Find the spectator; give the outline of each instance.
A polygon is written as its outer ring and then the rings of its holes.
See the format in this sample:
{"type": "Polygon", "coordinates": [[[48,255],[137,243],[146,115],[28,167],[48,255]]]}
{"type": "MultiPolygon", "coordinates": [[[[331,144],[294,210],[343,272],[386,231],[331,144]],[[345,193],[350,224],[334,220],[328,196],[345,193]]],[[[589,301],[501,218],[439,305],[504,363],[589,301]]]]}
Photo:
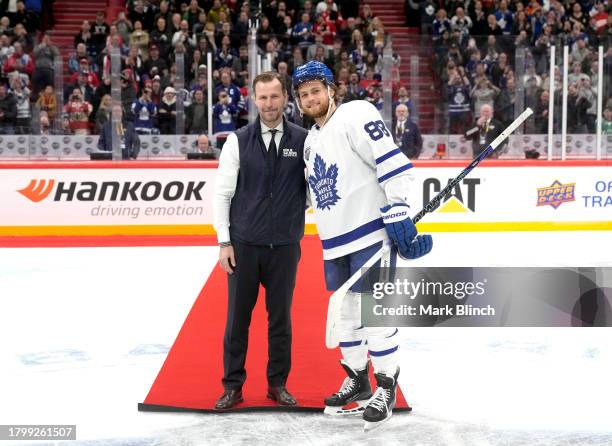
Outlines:
{"type": "Polygon", "coordinates": [[[495,86],[487,79],[481,79],[473,88],[470,93],[470,95],[474,103],[474,110],[481,110],[483,105],[489,105],[493,110],[493,105],[497,96],[501,90],[495,86]]]}
{"type": "Polygon", "coordinates": [[[586,75],[584,75],[578,85],[578,95],[590,103],[590,105],[586,111],[586,124],[588,133],[596,133],[597,106],[597,94],[596,89],[592,86],[590,78],[586,75]]]}
{"type": "Polygon", "coordinates": [[[132,22],[127,18],[124,11],[120,11],[115,22],[110,26],[109,35],[107,40],[114,35],[118,35],[120,37],[119,42],[119,46],[123,47],[124,42],[129,42],[129,38],[133,28],[132,22]]]}
{"type": "Polygon", "coordinates": [[[93,28],[91,33],[92,37],[92,42],[96,48],[96,54],[98,54],[104,47],[106,43],[106,39],[110,32],[110,28],[105,19],[105,13],[102,11],[98,11],[96,14],[96,18],[93,24],[93,28]]]}
{"type": "Polygon", "coordinates": [[[200,8],[198,4],[198,0],[190,0],[189,5],[187,9],[183,14],[182,18],[187,21],[189,25],[189,29],[194,30],[194,26],[200,21],[200,14],[204,14],[204,18],[206,19],[205,11],[201,8],[200,8]]]}
{"type": "Polygon", "coordinates": [[[54,133],[54,132],[51,125],[51,121],[47,113],[45,112],[41,112],[39,119],[38,134],[41,135],[50,135],[54,133]]]}
{"type": "Polygon", "coordinates": [[[130,48],[137,48],[137,54],[144,60],[148,60],[148,49],[150,38],[149,33],[142,28],[142,23],[138,20],[134,22],[134,31],[131,33],[129,42],[130,48]]]}
{"type": "Polygon", "coordinates": [[[602,121],[602,133],[604,134],[608,134],[608,135],[612,134],[612,108],[606,108],[604,111],[604,115],[602,121]]]}
{"type": "MultiPolygon", "coordinates": [[[[156,27],[150,34],[150,42],[151,42],[149,50],[155,46],[161,53],[164,57],[168,53],[171,43],[172,37],[167,27],[167,21],[163,16],[159,16],[156,20],[156,27]]],[[[158,51],[158,56],[160,54],[158,51]]]]}
{"type": "Polygon", "coordinates": [[[498,24],[497,21],[496,16],[493,14],[489,14],[487,17],[487,21],[484,33],[485,34],[489,36],[497,36],[502,35],[502,30],[498,24]]]}
{"type": "Polygon", "coordinates": [[[534,111],[535,133],[543,134],[548,133],[549,109],[549,92],[545,90],[540,93],[538,101],[534,111]]]}
{"type": "Polygon", "coordinates": [[[145,135],[155,133],[157,133],[157,129],[154,129],[154,119],[157,114],[157,107],[153,104],[151,99],[152,89],[145,86],[140,97],[132,104],[132,113],[134,117],[134,128],[137,133],[141,135],[145,135]]]}
{"type": "Polygon", "coordinates": [[[54,121],[57,110],[57,101],[54,89],[52,85],[47,85],[41,93],[40,91],[36,104],[40,111],[46,113],[50,121],[54,121]]]}
{"type": "Polygon", "coordinates": [[[470,85],[469,80],[465,75],[463,67],[460,67],[453,71],[449,77],[448,84],[446,88],[446,95],[448,102],[449,124],[450,128],[449,130],[451,134],[463,134],[468,126],[470,122],[471,115],[470,110],[470,85]]]}
{"type": "Polygon", "coordinates": [[[508,62],[508,58],[507,54],[502,52],[499,55],[497,59],[490,68],[490,72],[492,83],[499,88],[504,88],[506,84],[508,77],[513,77],[513,73],[511,68],[508,62]]]}
{"type": "Polygon", "coordinates": [[[218,101],[213,108],[213,133],[226,132],[230,132],[236,130],[235,116],[238,112],[238,108],[230,102],[229,96],[225,90],[220,90],[218,94],[218,101]]]}
{"type": "MultiPolygon", "coordinates": [[[[487,104],[483,104],[479,111],[479,117],[476,121],[476,125],[465,133],[465,137],[472,140],[474,158],[480,155],[503,130],[503,127],[501,123],[493,118],[493,110],[491,106],[487,104]]],[[[497,148],[496,152],[499,152],[500,147],[497,148]]],[[[496,156],[495,152],[492,156],[496,156]]]]}
{"type": "Polygon", "coordinates": [[[20,0],[16,2],[16,11],[13,17],[13,25],[22,24],[28,33],[34,33],[39,30],[40,26],[40,22],[37,14],[31,11],[26,9],[26,4],[20,0]]]}
{"type": "Polygon", "coordinates": [[[514,77],[507,78],[506,84],[497,97],[495,101],[495,114],[499,121],[501,121],[504,126],[508,126],[513,121],[516,101],[516,88],[514,77]]]}
{"type": "Polygon", "coordinates": [[[0,134],[5,134],[9,135],[15,133],[14,129],[16,121],[17,111],[16,102],[14,97],[12,94],[8,94],[6,85],[4,83],[0,83],[0,134]]]}
{"type": "Polygon", "coordinates": [[[34,69],[34,64],[32,59],[28,54],[24,53],[22,45],[19,41],[13,44],[14,50],[13,54],[6,60],[4,67],[4,73],[9,74],[17,72],[24,82],[28,84],[34,69]]]}
{"type": "Polygon", "coordinates": [[[96,133],[101,134],[103,128],[106,122],[111,119],[112,105],[112,99],[110,95],[106,94],[101,98],[100,104],[96,113],[95,122],[95,127],[96,133]]]}
{"type": "Polygon", "coordinates": [[[86,135],[90,134],[89,125],[89,117],[92,111],[92,107],[91,103],[84,101],[81,89],[74,87],[68,101],[64,106],[64,113],[66,117],[67,125],[66,131],[67,130],[76,135],[86,135]]]}
{"type": "Polygon", "coordinates": [[[197,134],[206,133],[208,129],[208,106],[205,101],[205,96],[204,91],[200,89],[196,89],[193,93],[193,102],[185,109],[186,125],[186,132],[190,134],[197,134]]]}
{"type": "Polygon", "coordinates": [[[221,46],[217,50],[215,57],[215,65],[216,69],[228,68],[232,68],[236,60],[239,57],[236,51],[231,45],[230,36],[224,36],[221,41],[221,46]]]}
{"type": "Polygon", "coordinates": [[[260,20],[261,20],[259,28],[257,30],[257,43],[260,48],[265,48],[268,42],[274,35],[274,30],[271,28],[269,19],[264,15],[260,20]]]}
{"type": "Polygon", "coordinates": [[[88,55],[86,45],[83,43],[79,43],[76,47],[76,52],[71,55],[68,62],[68,68],[71,75],[78,72],[82,69],[80,65],[82,61],[86,61],[89,66],[90,59],[88,55]]]}
{"type": "Polygon", "coordinates": [[[461,6],[456,9],[456,14],[451,19],[451,29],[460,33],[462,39],[466,38],[470,34],[470,30],[473,25],[471,18],[465,14],[464,10],[461,6]]]}
{"type": "Polygon", "coordinates": [[[446,10],[441,8],[436,12],[436,18],[433,22],[433,32],[432,34],[434,42],[440,39],[445,31],[447,32],[451,30],[451,23],[448,19],[446,10]]]}
{"type": "Polygon", "coordinates": [[[411,120],[408,109],[404,104],[399,104],[395,110],[398,122],[395,134],[400,134],[399,140],[396,142],[403,153],[410,159],[417,159],[421,153],[423,141],[418,125],[411,120]],[[400,127],[400,117],[404,118],[402,122],[400,127]]]}
{"type": "Polygon", "coordinates": [[[79,70],[71,75],[69,82],[74,85],[78,80],[78,76],[82,73],[87,74],[87,84],[91,86],[94,90],[100,86],[100,82],[98,77],[94,70],[91,67],[87,58],[82,58],[79,63],[79,70]]]}
{"type": "Polygon", "coordinates": [[[470,16],[472,23],[471,34],[475,36],[481,36],[486,34],[487,30],[488,18],[486,13],[483,7],[482,2],[477,0],[474,4],[474,9],[470,16]]]}
{"type": "Polygon", "coordinates": [[[583,13],[581,3],[577,2],[573,4],[571,13],[566,19],[573,25],[577,23],[581,25],[581,29],[587,29],[589,22],[589,17],[583,13]]]}
{"type": "Polygon", "coordinates": [[[349,102],[353,100],[361,100],[365,99],[366,95],[366,90],[360,85],[360,81],[359,74],[354,72],[349,75],[349,82],[346,88],[347,90],[345,100],[345,102],[349,102]]]}
{"type": "Polygon", "coordinates": [[[88,53],[92,53],[92,47],[96,48],[95,47],[95,43],[92,36],[91,31],[91,26],[89,20],[83,20],[80,31],[76,35],[74,39],[74,47],[76,47],[80,42],[86,45],[88,53]]]}
{"type": "Polygon", "coordinates": [[[225,69],[220,76],[221,83],[216,87],[214,92],[215,96],[219,97],[219,94],[222,90],[228,94],[228,98],[229,104],[237,105],[240,100],[240,91],[238,87],[231,82],[231,74],[225,69]]]}
{"type": "Polygon", "coordinates": [[[404,104],[408,108],[409,114],[411,117],[416,115],[415,111],[415,107],[413,102],[410,97],[407,87],[402,85],[398,88],[397,95],[397,99],[393,104],[393,108],[396,109],[398,104],[404,104]]]}
{"type": "Polygon", "coordinates": [[[158,119],[158,126],[161,134],[176,134],[176,91],[173,87],[169,86],[165,88],[163,97],[159,104],[157,113],[158,119]]]}
{"type": "MultiPolygon", "coordinates": [[[[579,63],[581,64],[590,53],[590,51],[586,44],[586,41],[583,37],[577,40],[575,45],[571,52],[571,58],[575,63],[579,63]]],[[[578,5],[580,4],[575,4],[578,5]]]]}
{"type": "Polygon", "coordinates": [[[78,88],[81,93],[81,97],[85,102],[92,103],[94,100],[95,92],[93,88],[89,83],[89,73],[86,71],[82,71],[77,74],[76,82],[70,85],[65,89],[65,93],[64,102],[69,102],[69,96],[72,95],[74,90],[78,88]]]}
{"type": "Polygon", "coordinates": [[[399,145],[403,134],[408,125],[409,117],[409,113],[408,109],[405,104],[398,104],[394,106],[394,115],[392,125],[392,132],[395,143],[399,145]]]}
{"type": "Polygon", "coordinates": [[[494,15],[498,25],[501,30],[502,34],[506,35],[510,35],[512,31],[513,27],[513,14],[508,8],[507,0],[500,0],[498,9],[495,11],[494,15]]]}
{"type": "Polygon", "coordinates": [[[380,85],[376,84],[372,84],[367,88],[370,93],[368,99],[370,103],[372,103],[380,112],[383,108],[384,104],[384,100],[382,96],[382,90],[380,85]]]}
{"type": "Polygon", "coordinates": [[[219,20],[220,14],[223,13],[229,18],[229,11],[226,5],[222,4],[221,0],[214,0],[212,8],[208,11],[208,21],[216,24],[219,20]]]}
{"type": "Polygon", "coordinates": [[[179,30],[174,33],[172,39],[172,46],[176,47],[180,42],[187,48],[196,48],[196,43],[195,38],[190,31],[188,22],[185,20],[181,20],[179,30]]]}
{"type": "Polygon", "coordinates": [[[166,60],[160,57],[160,47],[156,44],[152,44],[149,49],[149,53],[150,57],[143,64],[143,70],[145,74],[152,78],[154,75],[152,74],[153,68],[156,68],[157,73],[160,75],[168,75],[168,66],[166,60]]]}
{"type": "Polygon", "coordinates": [[[54,83],[54,63],[60,54],[56,46],[51,44],[51,40],[49,34],[44,34],[40,44],[35,47],[34,52],[34,58],[36,61],[36,65],[33,73],[32,82],[34,96],[37,97],[39,93],[46,85],[50,85],[54,83]]]}
{"type": "Polygon", "coordinates": [[[23,84],[23,82],[18,75],[12,75],[10,79],[11,87],[11,93],[15,99],[16,107],[16,134],[28,134],[30,131],[30,127],[32,116],[30,102],[30,94],[31,92],[28,87],[23,84]]]}
{"type": "Polygon", "coordinates": [[[151,84],[151,91],[152,89],[151,98],[151,102],[157,106],[161,101],[162,96],[163,94],[161,80],[160,76],[157,75],[153,77],[151,84]]]}
{"type": "Polygon", "coordinates": [[[310,21],[310,15],[304,12],[301,16],[301,21],[295,25],[293,29],[293,33],[294,39],[298,46],[302,51],[306,50],[314,41],[312,30],[313,25],[310,21]]]}
{"type": "Polygon", "coordinates": [[[98,150],[113,152],[113,148],[112,144],[113,140],[113,134],[117,135],[121,149],[122,155],[122,159],[136,159],[140,149],[140,140],[138,134],[134,129],[134,125],[123,117],[122,106],[116,105],[111,108],[117,125],[113,126],[113,119],[107,120],[102,129],[98,143],[98,150]]]}
{"type": "Polygon", "coordinates": [[[233,32],[240,37],[241,41],[242,40],[246,39],[248,33],[249,27],[249,16],[247,12],[241,11],[239,15],[237,20],[234,25],[233,32]]]}
{"type": "Polygon", "coordinates": [[[587,129],[586,125],[587,119],[587,109],[591,108],[591,103],[586,98],[584,94],[579,95],[575,84],[568,85],[567,108],[567,133],[572,134],[586,133],[587,129]]]}
{"type": "Polygon", "coordinates": [[[128,14],[129,20],[134,27],[136,21],[140,21],[144,29],[151,29],[153,26],[154,13],[152,8],[149,6],[148,1],[146,7],[143,0],[135,0],[133,4],[134,5],[133,9],[130,9],[128,14]]]}
{"type": "Polygon", "coordinates": [[[20,43],[25,53],[28,53],[32,51],[33,45],[34,43],[32,35],[28,34],[27,30],[25,28],[21,23],[17,23],[13,30],[13,44],[20,43]]]}
{"type": "Polygon", "coordinates": [[[214,153],[214,149],[210,146],[210,142],[207,135],[203,133],[199,133],[197,137],[195,143],[196,148],[198,152],[203,153],[214,153]]]}
{"type": "Polygon", "coordinates": [[[0,37],[0,66],[3,67],[8,59],[14,52],[14,47],[12,46],[8,36],[3,33],[0,37]]]}

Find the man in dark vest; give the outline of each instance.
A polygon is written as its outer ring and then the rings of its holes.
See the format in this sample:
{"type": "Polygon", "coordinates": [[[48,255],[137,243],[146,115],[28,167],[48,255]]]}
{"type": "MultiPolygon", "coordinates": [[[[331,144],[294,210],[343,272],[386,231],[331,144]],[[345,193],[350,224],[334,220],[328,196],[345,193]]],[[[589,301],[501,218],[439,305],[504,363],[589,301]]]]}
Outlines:
{"type": "Polygon", "coordinates": [[[217,175],[213,205],[214,223],[220,247],[219,263],[228,274],[228,312],[224,340],[224,373],[222,381],[224,392],[215,405],[216,410],[228,410],[243,401],[241,388],[246,378],[245,363],[251,314],[257,299],[260,284],[266,289],[266,306],[268,313],[268,361],[267,372],[268,388],[267,397],[282,405],[295,405],[296,401],[285,387],[291,364],[291,328],[290,311],[300,253],[300,240],[303,236],[305,219],[306,186],[304,174],[303,147],[307,131],[283,119],[283,112],[287,99],[287,88],[282,77],[276,72],[264,72],[253,80],[254,102],[259,112],[259,119],[228,136],[221,153],[217,175]]]}

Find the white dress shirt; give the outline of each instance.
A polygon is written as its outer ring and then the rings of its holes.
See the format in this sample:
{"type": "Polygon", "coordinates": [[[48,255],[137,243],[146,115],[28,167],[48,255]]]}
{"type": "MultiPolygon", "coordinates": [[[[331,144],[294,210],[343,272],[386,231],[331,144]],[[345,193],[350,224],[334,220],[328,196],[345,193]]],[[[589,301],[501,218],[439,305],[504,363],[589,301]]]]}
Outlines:
{"type": "MultiPolygon", "coordinates": [[[[217,233],[218,242],[230,242],[230,237],[229,230],[230,222],[229,218],[231,202],[236,190],[237,180],[240,165],[238,140],[236,134],[232,133],[227,138],[220,155],[216,178],[213,202],[213,226],[217,233]]],[[[270,132],[271,128],[260,122],[261,128],[262,138],[267,151],[270,144],[272,135],[270,132]]],[[[275,137],[275,142],[279,151],[280,142],[283,132],[283,120],[274,128],[277,130],[275,137]]]]}

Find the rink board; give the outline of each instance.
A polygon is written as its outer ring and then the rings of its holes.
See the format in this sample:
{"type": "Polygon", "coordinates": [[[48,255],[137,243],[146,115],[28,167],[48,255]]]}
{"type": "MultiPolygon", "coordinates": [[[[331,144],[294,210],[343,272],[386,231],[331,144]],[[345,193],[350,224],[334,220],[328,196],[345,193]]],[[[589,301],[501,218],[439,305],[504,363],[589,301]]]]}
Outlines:
{"type": "MultiPolygon", "coordinates": [[[[212,204],[217,162],[75,162],[1,163],[0,198],[4,205],[0,210],[0,236],[97,236],[104,235],[125,236],[210,235],[215,233],[212,227],[212,204]]],[[[612,167],[609,161],[552,161],[486,161],[469,175],[446,197],[435,211],[427,215],[419,225],[421,231],[436,232],[582,230],[612,230],[612,167]]],[[[459,162],[417,162],[411,172],[415,180],[408,194],[415,213],[466,166],[459,162]]],[[[307,214],[307,234],[317,233],[314,216],[311,209],[307,214]]]]}

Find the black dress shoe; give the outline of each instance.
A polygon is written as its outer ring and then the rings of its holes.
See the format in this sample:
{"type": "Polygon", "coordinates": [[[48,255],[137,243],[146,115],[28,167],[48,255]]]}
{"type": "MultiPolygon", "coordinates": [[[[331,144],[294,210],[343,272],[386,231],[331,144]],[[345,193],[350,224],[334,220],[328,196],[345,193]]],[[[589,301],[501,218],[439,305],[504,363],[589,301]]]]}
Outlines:
{"type": "Polygon", "coordinates": [[[239,403],[243,402],[242,391],[241,389],[232,389],[230,390],[225,390],[221,397],[217,401],[215,405],[215,410],[225,410],[229,409],[233,407],[239,403]]]}
{"type": "Polygon", "coordinates": [[[279,405],[290,406],[296,405],[298,403],[295,399],[287,390],[285,386],[280,386],[276,387],[269,387],[267,395],[268,398],[278,402],[279,405]]]}

